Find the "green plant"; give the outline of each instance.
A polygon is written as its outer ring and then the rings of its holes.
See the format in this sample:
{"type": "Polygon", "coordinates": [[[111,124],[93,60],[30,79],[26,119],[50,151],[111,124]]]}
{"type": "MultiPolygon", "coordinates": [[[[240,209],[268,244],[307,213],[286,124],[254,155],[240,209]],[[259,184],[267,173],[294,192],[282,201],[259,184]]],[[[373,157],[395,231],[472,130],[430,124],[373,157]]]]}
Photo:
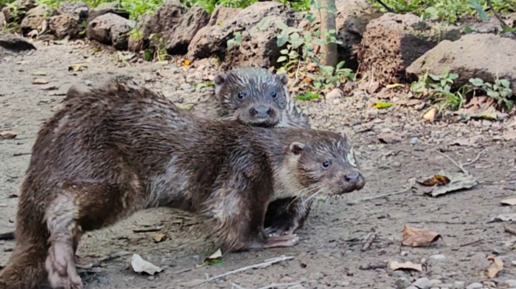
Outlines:
{"type": "MultiPolygon", "coordinates": [[[[165,62],[168,55],[166,49],[166,44],[164,38],[159,35],[160,34],[154,33],[149,36],[149,40],[150,40],[152,44],[151,47],[153,48],[148,48],[144,50],[144,59],[147,61],[157,60],[159,62],[165,62]]],[[[137,32],[132,32],[135,33],[137,32]]]]}
{"type": "Polygon", "coordinates": [[[515,104],[510,99],[513,94],[513,92],[510,86],[510,82],[505,79],[499,79],[497,78],[493,84],[486,82],[479,78],[473,78],[468,81],[475,88],[479,88],[483,90],[488,96],[494,99],[499,106],[501,106],[504,104],[507,109],[511,111],[515,104]]]}
{"type": "Polygon", "coordinates": [[[440,114],[445,109],[457,110],[462,107],[468,90],[466,86],[461,87],[458,91],[452,91],[452,87],[455,80],[459,77],[458,74],[450,73],[447,67],[441,75],[431,74],[427,72],[419,77],[418,81],[412,83],[409,90],[416,95],[422,97],[427,97],[433,100],[433,102],[438,104],[440,114]]]}

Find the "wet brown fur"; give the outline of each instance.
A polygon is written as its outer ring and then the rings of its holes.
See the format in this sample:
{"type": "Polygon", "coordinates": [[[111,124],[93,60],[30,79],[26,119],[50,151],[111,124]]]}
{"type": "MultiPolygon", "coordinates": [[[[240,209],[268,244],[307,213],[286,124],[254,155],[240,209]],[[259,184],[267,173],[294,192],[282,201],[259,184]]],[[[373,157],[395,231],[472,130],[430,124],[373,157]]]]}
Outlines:
{"type": "Polygon", "coordinates": [[[263,229],[263,221],[268,202],[280,198],[321,194],[337,195],[361,189],[366,182],[362,177],[351,183],[345,177],[360,172],[348,162],[351,147],[345,135],[329,132],[292,128],[270,129],[242,125],[235,121],[217,121],[195,118],[190,112],[179,109],[163,96],[128,81],[118,80],[102,88],[93,89],[68,98],[63,107],[41,127],[32,150],[31,160],[21,187],[15,235],[16,245],[7,265],[0,273],[0,289],[31,289],[48,279],[53,287],[82,288],[82,282],[75,269],[74,256],[82,233],[109,226],[139,210],[152,207],[164,206],[178,208],[199,213],[207,218],[212,236],[219,240],[225,251],[294,245],[297,241],[297,236],[268,237],[263,229]],[[321,168],[321,161],[332,159],[332,166],[328,169],[321,168]]]}

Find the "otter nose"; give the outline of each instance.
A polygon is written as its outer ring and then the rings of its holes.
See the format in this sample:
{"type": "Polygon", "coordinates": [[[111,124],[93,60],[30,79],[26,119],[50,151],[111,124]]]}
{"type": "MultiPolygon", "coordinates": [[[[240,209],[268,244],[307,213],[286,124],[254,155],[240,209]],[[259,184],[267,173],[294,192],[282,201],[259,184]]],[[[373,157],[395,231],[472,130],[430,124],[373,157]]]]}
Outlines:
{"type": "Polygon", "coordinates": [[[271,113],[271,108],[268,106],[263,105],[260,105],[250,108],[250,115],[257,118],[265,118],[269,117],[270,111],[271,113]]]}
{"type": "Polygon", "coordinates": [[[345,181],[351,183],[357,183],[360,179],[360,173],[355,171],[347,173],[344,177],[345,181]]]}

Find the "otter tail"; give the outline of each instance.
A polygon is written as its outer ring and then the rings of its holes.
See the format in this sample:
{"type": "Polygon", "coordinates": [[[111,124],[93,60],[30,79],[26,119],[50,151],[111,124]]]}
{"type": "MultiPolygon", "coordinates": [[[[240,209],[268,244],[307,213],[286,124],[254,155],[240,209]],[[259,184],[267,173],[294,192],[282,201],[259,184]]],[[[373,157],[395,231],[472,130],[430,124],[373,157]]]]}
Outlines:
{"type": "Polygon", "coordinates": [[[8,263],[5,268],[0,271],[0,289],[32,289],[36,288],[47,280],[47,274],[44,265],[48,251],[48,247],[45,242],[37,242],[30,246],[25,246],[21,244],[17,245],[13,251],[8,263]]]}

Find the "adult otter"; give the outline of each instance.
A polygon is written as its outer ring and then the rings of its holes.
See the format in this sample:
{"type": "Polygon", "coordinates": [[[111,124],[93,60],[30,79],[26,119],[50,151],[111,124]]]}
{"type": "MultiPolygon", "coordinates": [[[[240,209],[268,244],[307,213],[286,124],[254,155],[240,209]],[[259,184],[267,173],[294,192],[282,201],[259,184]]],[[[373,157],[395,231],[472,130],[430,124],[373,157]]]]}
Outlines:
{"type": "Polygon", "coordinates": [[[0,288],[32,289],[47,279],[52,287],[82,288],[82,282],[76,270],[75,252],[83,233],[109,226],[139,210],[152,207],[165,206],[197,212],[207,218],[210,233],[225,251],[291,246],[298,241],[297,235],[267,236],[263,228],[263,220],[267,204],[275,199],[296,196],[308,197],[316,194],[337,195],[361,189],[366,183],[358,169],[349,162],[351,146],[346,136],[338,133],[292,128],[271,129],[247,126],[234,121],[218,121],[196,118],[190,112],[180,109],[161,95],[128,81],[117,80],[102,88],[96,88],[71,98],[40,129],[22,187],[18,206],[16,230],[16,245],[7,265],[0,273],[0,288]]]}

